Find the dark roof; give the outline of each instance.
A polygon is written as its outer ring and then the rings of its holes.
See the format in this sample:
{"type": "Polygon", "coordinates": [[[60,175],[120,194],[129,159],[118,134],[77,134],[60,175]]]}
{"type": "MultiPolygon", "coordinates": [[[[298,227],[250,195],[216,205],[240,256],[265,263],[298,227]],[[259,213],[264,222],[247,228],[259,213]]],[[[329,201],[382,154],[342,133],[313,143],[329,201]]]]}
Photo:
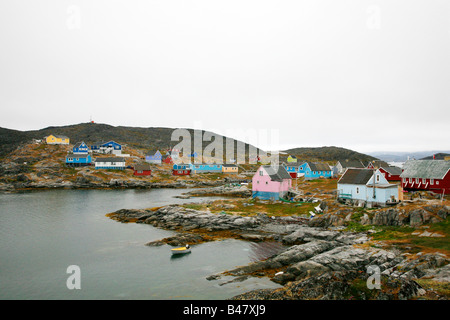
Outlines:
{"type": "Polygon", "coordinates": [[[237,167],[237,165],[235,164],[224,164],[221,166],[226,167],[237,167]]]}
{"type": "Polygon", "coordinates": [[[95,162],[125,162],[125,159],[120,157],[103,157],[101,158],[97,158],[96,157],[95,162]]]}
{"type": "Polygon", "coordinates": [[[362,163],[361,161],[357,160],[341,160],[339,161],[343,168],[363,168],[365,167],[362,163]]]}
{"type": "Polygon", "coordinates": [[[284,179],[292,179],[292,177],[290,175],[283,166],[279,165],[275,167],[274,167],[270,165],[263,165],[262,167],[264,168],[269,175],[272,181],[281,181],[284,179]]]}
{"type": "Polygon", "coordinates": [[[394,166],[382,166],[381,168],[388,172],[389,174],[394,175],[400,175],[402,173],[402,169],[398,167],[394,166]]]}
{"type": "Polygon", "coordinates": [[[331,169],[329,165],[324,163],[312,163],[308,162],[308,164],[311,170],[314,171],[331,171],[331,169]]]}
{"type": "Polygon", "coordinates": [[[146,171],[151,170],[151,168],[150,164],[146,163],[140,163],[135,165],[134,166],[134,170],[139,171],[146,171]]]}
{"type": "Polygon", "coordinates": [[[443,179],[446,174],[450,169],[450,161],[440,160],[411,160],[406,162],[407,166],[404,166],[404,170],[400,177],[405,178],[418,178],[439,179],[443,179]]]}
{"type": "Polygon", "coordinates": [[[373,170],[371,169],[349,168],[348,168],[344,174],[337,183],[342,184],[356,184],[365,185],[369,181],[373,174],[373,170]]]}

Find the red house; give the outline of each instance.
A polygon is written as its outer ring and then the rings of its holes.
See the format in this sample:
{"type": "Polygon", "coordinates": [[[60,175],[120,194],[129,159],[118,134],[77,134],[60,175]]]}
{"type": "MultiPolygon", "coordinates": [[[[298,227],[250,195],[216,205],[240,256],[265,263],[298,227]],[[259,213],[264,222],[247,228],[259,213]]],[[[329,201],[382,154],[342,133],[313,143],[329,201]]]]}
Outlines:
{"type": "Polygon", "coordinates": [[[169,155],[165,155],[167,156],[163,156],[162,162],[164,163],[171,164],[173,163],[172,157],[169,155]]]}
{"type": "Polygon", "coordinates": [[[403,180],[400,178],[401,172],[402,174],[402,169],[398,167],[392,166],[384,166],[378,169],[380,170],[380,171],[385,177],[388,181],[399,181],[403,180]]]}
{"type": "Polygon", "coordinates": [[[402,186],[404,190],[411,191],[416,191],[420,190],[431,191],[440,194],[450,194],[450,161],[440,160],[409,160],[404,165],[404,170],[400,176],[402,180],[402,186]]]}
{"type": "Polygon", "coordinates": [[[137,176],[147,176],[151,175],[151,168],[149,164],[147,163],[143,164],[136,164],[133,169],[134,169],[134,175],[137,176]]]}
{"type": "Polygon", "coordinates": [[[173,167],[172,174],[178,176],[186,175],[190,175],[191,174],[191,170],[189,164],[174,164],[173,167]]]}

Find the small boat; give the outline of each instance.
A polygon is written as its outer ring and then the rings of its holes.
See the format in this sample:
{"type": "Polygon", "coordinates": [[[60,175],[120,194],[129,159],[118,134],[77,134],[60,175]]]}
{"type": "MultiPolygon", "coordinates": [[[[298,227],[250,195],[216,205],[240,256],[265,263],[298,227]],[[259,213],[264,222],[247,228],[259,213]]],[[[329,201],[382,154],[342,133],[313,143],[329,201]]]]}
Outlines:
{"type": "Polygon", "coordinates": [[[183,254],[190,253],[191,251],[191,249],[189,245],[185,245],[187,246],[171,249],[172,254],[174,255],[179,254],[183,254]]]}

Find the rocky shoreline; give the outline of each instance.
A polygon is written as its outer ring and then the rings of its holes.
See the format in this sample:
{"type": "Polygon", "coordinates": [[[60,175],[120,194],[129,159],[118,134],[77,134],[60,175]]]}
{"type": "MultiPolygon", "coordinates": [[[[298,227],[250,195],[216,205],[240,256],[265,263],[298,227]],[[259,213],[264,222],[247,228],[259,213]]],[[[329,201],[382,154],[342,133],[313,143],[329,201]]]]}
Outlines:
{"type": "Polygon", "coordinates": [[[388,250],[367,245],[370,238],[370,232],[350,232],[336,229],[310,226],[304,219],[293,217],[270,217],[264,214],[253,216],[243,216],[227,214],[219,214],[191,209],[176,204],[160,208],[135,210],[123,209],[107,215],[116,221],[148,224],[161,228],[178,231],[175,236],[148,243],[150,246],[163,244],[176,245],[188,243],[193,244],[214,240],[220,237],[231,237],[252,241],[278,241],[287,246],[285,250],[267,259],[209,276],[206,280],[217,281],[222,285],[235,281],[243,281],[250,276],[269,276],[271,280],[284,286],[278,289],[255,290],[231,299],[404,299],[412,299],[423,295],[427,292],[416,282],[417,278],[446,283],[450,281],[450,260],[442,253],[419,253],[415,255],[388,250]],[[382,290],[368,290],[365,282],[370,275],[366,272],[370,266],[376,266],[380,274],[382,290]],[[235,279],[230,282],[229,275],[235,279]]]}
{"type": "Polygon", "coordinates": [[[74,181],[66,181],[61,179],[60,181],[44,181],[40,182],[30,181],[19,181],[12,183],[0,183],[0,192],[12,192],[28,190],[40,190],[63,189],[137,189],[180,188],[202,188],[214,186],[220,186],[225,183],[222,181],[185,181],[163,182],[152,182],[140,180],[131,180],[111,179],[107,181],[100,180],[96,181],[79,177],[74,181]]]}

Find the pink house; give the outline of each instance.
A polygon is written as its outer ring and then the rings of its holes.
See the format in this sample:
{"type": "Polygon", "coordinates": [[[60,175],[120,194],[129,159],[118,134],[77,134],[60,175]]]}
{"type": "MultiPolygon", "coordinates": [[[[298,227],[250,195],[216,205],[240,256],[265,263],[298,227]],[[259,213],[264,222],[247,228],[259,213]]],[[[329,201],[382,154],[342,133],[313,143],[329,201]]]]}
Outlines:
{"type": "Polygon", "coordinates": [[[262,199],[278,200],[279,198],[284,196],[288,191],[292,184],[292,178],[283,166],[279,166],[261,165],[252,179],[252,197],[255,198],[256,197],[262,199]]]}

